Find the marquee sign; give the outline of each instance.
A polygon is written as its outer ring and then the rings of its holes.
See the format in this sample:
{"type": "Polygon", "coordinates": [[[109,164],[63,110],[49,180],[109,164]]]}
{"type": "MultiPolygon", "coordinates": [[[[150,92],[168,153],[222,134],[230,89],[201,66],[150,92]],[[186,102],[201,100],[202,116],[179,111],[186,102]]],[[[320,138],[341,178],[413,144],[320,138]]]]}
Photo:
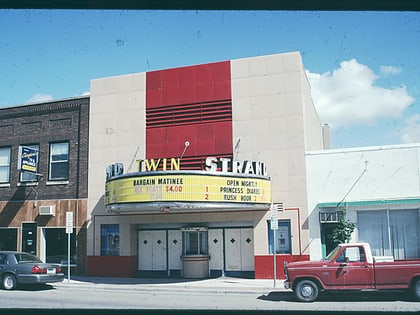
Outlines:
{"type": "Polygon", "coordinates": [[[248,176],[237,174],[217,174],[200,171],[168,171],[166,172],[155,172],[133,173],[109,179],[106,183],[105,192],[105,205],[132,203],[173,202],[190,202],[243,203],[266,204],[271,203],[271,183],[268,177],[248,176]]]}

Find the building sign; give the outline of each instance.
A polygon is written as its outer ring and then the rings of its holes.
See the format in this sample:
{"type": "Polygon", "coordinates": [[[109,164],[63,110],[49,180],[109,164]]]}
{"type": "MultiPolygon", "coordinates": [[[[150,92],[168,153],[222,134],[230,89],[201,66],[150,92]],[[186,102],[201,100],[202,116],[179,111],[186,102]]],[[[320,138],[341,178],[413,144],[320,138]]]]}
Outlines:
{"type": "Polygon", "coordinates": [[[38,150],[30,147],[24,146],[20,146],[19,148],[18,161],[18,170],[21,171],[34,173],[38,173],[38,154],[39,154],[38,150]]]}
{"type": "Polygon", "coordinates": [[[157,172],[135,173],[129,174],[111,179],[106,182],[105,197],[105,204],[138,203],[163,202],[208,202],[231,203],[244,203],[267,204],[271,203],[271,183],[269,179],[265,177],[232,175],[228,174],[218,175],[200,171],[178,171],[168,172],[157,172]]]}
{"type": "MultiPolygon", "coordinates": [[[[268,172],[265,163],[247,160],[241,161],[235,160],[228,158],[206,157],[204,170],[210,172],[219,172],[228,173],[226,172],[241,174],[246,174],[262,176],[268,176],[268,172]]],[[[160,159],[155,159],[137,160],[138,172],[143,172],[158,171],[160,167],[164,171],[170,170],[171,171],[180,171],[180,158],[162,158],[160,159]]],[[[116,167],[121,163],[116,163],[107,168],[116,167]]],[[[107,174],[109,173],[107,169],[107,174]]]]}
{"type": "Polygon", "coordinates": [[[229,158],[221,158],[219,159],[215,157],[207,157],[206,162],[205,171],[216,172],[220,163],[221,167],[221,172],[228,172],[246,174],[250,174],[262,176],[268,176],[268,172],[265,163],[246,160],[243,161],[233,160],[229,158]]]}

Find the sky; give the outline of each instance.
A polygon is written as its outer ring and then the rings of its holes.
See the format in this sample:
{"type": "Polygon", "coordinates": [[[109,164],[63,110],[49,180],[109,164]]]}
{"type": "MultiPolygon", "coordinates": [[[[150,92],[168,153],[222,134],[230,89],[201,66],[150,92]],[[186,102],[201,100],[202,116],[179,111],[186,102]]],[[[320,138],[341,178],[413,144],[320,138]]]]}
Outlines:
{"type": "Polygon", "coordinates": [[[402,144],[420,142],[420,12],[300,11],[175,11],[153,10],[21,10],[0,9],[0,107],[75,97],[89,94],[90,80],[105,77],[250,57],[299,51],[311,86],[312,97],[322,125],[328,123],[331,128],[331,148],[342,148],[402,144]]]}

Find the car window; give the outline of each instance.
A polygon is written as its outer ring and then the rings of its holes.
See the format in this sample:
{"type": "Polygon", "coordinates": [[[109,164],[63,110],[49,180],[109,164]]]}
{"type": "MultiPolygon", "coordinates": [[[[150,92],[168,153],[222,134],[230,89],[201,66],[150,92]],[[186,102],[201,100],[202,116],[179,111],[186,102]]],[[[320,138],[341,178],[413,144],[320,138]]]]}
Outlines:
{"type": "Polygon", "coordinates": [[[20,254],[15,254],[16,261],[19,263],[25,263],[38,262],[36,263],[42,262],[39,258],[33,255],[26,253],[18,253],[20,254]]]}
{"type": "Polygon", "coordinates": [[[7,264],[7,254],[0,254],[0,264],[7,264]]]}

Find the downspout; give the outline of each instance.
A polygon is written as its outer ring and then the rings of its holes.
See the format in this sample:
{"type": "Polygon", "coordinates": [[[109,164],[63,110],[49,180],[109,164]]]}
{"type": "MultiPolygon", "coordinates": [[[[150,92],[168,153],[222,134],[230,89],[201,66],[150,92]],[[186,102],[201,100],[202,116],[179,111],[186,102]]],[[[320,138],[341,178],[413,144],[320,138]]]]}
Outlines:
{"type": "Polygon", "coordinates": [[[302,255],[302,248],[301,231],[301,221],[300,208],[296,207],[294,208],[285,208],[286,211],[297,211],[298,219],[298,230],[299,248],[299,255],[302,255]]]}

